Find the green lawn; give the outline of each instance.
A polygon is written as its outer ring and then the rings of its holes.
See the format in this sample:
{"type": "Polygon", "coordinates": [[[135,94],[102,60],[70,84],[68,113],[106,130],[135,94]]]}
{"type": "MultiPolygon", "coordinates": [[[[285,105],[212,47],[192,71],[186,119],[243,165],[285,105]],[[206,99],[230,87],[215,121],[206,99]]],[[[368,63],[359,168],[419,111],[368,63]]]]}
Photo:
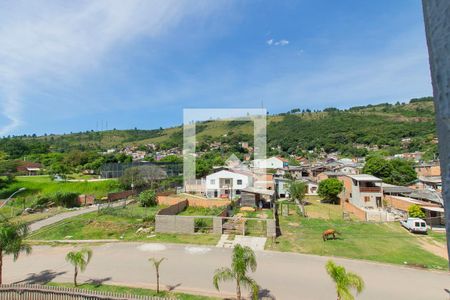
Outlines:
{"type": "MultiPolygon", "coordinates": [[[[101,285],[92,284],[84,283],[86,284],[81,284],[76,288],[91,291],[105,292],[144,296],[153,296],[168,297],[172,299],[187,300],[209,300],[220,299],[218,298],[187,294],[183,293],[173,292],[162,292],[158,293],[154,290],[139,288],[135,288],[122,286],[99,284],[101,285]]],[[[74,285],[70,283],[59,283],[51,282],[46,285],[55,286],[69,288],[74,288],[74,285]]]]}
{"type": "MultiPolygon", "coordinates": [[[[282,235],[276,239],[275,243],[268,241],[266,248],[271,250],[307,253],[328,256],[338,256],[351,258],[364,259],[388,263],[412,265],[438,269],[446,269],[449,264],[446,260],[423,249],[418,243],[415,236],[408,233],[397,223],[366,223],[336,219],[312,218],[303,218],[294,213],[287,217],[279,216],[282,235]],[[322,232],[330,227],[341,233],[338,239],[324,242],[322,238],[322,232]]],[[[328,214],[325,209],[324,215],[328,214]]]]}
{"type": "Polygon", "coordinates": [[[212,208],[197,207],[189,206],[183,211],[178,214],[178,215],[191,216],[216,216],[223,212],[226,208],[227,207],[210,207],[212,208]]]}
{"type": "Polygon", "coordinates": [[[92,194],[99,198],[105,196],[110,192],[119,191],[120,189],[118,181],[114,180],[109,180],[93,182],[64,182],[52,181],[49,176],[23,176],[19,177],[16,177],[16,181],[11,184],[6,188],[0,190],[0,198],[6,198],[20,188],[27,188],[24,192],[17,194],[18,199],[19,198],[38,194],[47,195],[55,194],[57,192],[73,192],[83,194],[92,194]]]}

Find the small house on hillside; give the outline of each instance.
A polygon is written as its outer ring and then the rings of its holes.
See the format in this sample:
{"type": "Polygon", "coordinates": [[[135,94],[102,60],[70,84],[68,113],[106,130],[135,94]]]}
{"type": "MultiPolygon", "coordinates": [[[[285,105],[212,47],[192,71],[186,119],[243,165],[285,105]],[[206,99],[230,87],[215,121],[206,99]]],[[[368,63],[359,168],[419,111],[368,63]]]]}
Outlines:
{"type": "Polygon", "coordinates": [[[21,161],[16,168],[16,171],[22,174],[30,176],[39,175],[42,169],[42,165],[39,163],[31,162],[21,161]]]}

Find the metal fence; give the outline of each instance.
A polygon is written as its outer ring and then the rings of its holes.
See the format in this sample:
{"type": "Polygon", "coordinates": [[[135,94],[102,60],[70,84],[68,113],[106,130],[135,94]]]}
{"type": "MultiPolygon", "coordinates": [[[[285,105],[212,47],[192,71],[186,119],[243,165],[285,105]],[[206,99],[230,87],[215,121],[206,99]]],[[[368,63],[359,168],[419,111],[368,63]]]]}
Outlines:
{"type": "Polygon", "coordinates": [[[59,300],[167,300],[173,298],[165,298],[154,296],[145,296],[107,292],[91,291],[73,288],[58,287],[39,285],[21,285],[5,284],[0,286],[0,299],[5,300],[42,300],[46,299],[59,300]]]}
{"type": "Polygon", "coordinates": [[[140,162],[122,163],[107,163],[103,165],[100,169],[100,173],[102,178],[117,178],[121,177],[126,169],[133,167],[149,166],[153,166],[157,167],[161,170],[163,170],[167,177],[172,177],[181,175],[183,171],[183,163],[159,162],[152,162],[138,161],[140,162]]]}

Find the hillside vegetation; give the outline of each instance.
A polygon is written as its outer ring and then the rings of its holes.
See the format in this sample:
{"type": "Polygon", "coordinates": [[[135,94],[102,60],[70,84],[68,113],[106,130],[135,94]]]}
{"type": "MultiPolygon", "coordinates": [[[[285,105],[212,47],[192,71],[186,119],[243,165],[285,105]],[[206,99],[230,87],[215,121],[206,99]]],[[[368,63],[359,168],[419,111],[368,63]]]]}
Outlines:
{"type": "MultiPolygon", "coordinates": [[[[437,146],[431,142],[436,136],[435,131],[434,108],[431,97],[416,99],[412,99],[409,103],[383,104],[355,107],[345,110],[330,108],[313,112],[307,109],[294,109],[287,113],[268,116],[268,135],[269,153],[304,155],[312,150],[316,152],[333,152],[338,151],[347,156],[359,156],[367,154],[367,148],[380,149],[387,154],[414,151],[425,151],[431,158],[437,151],[437,146]],[[411,138],[407,145],[401,143],[402,138],[411,138]]],[[[115,147],[119,148],[130,145],[139,146],[151,143],[156,144],[162,149],[182,146],[182,127],[174,127],[166,129],[142,130],[113,130],[97,132],[93,131],[59,135],[9,137],[0,140],[0,150],[13,158],[31,154],[53,152],[66,152],[72,150],[104,150],[115,147]]],[[[197,125],[197,139],[206,144],[216,141],[231,144],[240,141],[253,142],[253,123],[242,121],[206,121],[197,125]]]]}

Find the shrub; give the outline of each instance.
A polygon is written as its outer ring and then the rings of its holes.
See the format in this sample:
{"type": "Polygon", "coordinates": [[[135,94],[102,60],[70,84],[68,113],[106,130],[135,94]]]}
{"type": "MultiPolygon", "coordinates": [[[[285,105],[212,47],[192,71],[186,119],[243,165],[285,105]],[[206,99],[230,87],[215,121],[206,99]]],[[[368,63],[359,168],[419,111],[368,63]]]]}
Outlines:
{"type": "Polygon", "coordinates": [[[418,218],[425,218],[425,214],[422,210],[419,205],[415,204],[411,206],[410,206],[408,210],[409,217],[418,218]]]}
{"type": "Polygon", "coordinates": [[[62,206],[69,208],[72,207],[79,206],[78,199],[78,193],[68,192],[57,192],[54,196],[54,201],[57,205],[62,206]]]}
{"type": "Polygon", "coordinates": [[[140,205],[143,207],[148,207],[155,206],[157,205],[156,198],[156,194],[154,190],[147,190],[140,193],[139,196],[140,205]]]}
{"type": "Polygon", "coordinates": [[[43,208],[47,206],[52,200],[51,198],[47,196],[41,196],[43,195],[39,196],[38,196],[35,201],[33,207],[36,208],[43,208]]]}
{"type": "Polygon", "coordinates": [[[209,227],[208,222],[204,219],[195,219],[195,223],[194,221],[195,227],[195,231],[197,232],[201,232],[206,233],[208,231],[209,227]]]}

